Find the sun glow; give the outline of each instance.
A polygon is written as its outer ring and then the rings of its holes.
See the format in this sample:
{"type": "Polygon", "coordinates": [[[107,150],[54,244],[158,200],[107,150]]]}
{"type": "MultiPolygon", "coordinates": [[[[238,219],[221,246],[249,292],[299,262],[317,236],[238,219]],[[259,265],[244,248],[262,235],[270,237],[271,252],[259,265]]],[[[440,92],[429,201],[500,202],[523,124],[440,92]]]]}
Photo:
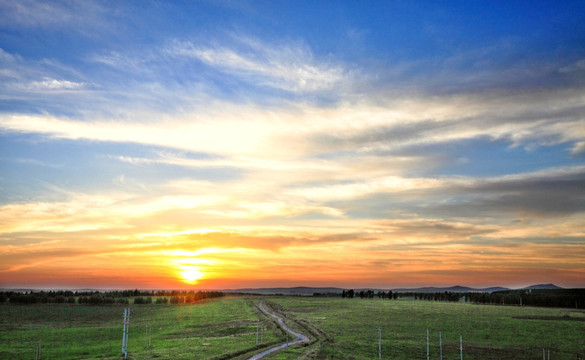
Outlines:
{"type": "Polygon", "coordinates": [[[184,282],[191,284],[195,284],[200,279],[204,276],[204,274],[199,267],[184,267],[184,268],[180,274],[184,282]]]}

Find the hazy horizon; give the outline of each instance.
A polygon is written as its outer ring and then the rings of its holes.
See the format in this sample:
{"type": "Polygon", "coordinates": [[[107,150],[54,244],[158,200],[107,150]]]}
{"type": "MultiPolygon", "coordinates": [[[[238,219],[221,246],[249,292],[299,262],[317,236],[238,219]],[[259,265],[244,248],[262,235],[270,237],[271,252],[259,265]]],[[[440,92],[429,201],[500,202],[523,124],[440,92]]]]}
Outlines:
{"type": "MultiPolygon", "coordinates": [[[[293,289],[297,288],[320,289],[337,289],[341,290],[358,289],[371,289],[388,291],[389,290],[396,290],[434,288],[440,289],[460,287],[478,290],[496,288],[504,288],[512,290],[519,290],[535,286],[551,285],[556,286],[558,284],[530,284],[532,285],[510,287],[508,286],[470,286],[460,285],[438,286],[396,287],[366,287],[360,286],[350,287],[328,286],[304,286],[302,285],[290,287],[275,286],[265,287],[245,287],[225,288],[221,289],[217,288],[199,288],[195,287],[171,288],[92,288],[56,287],[42,288],[36,287],[30,288],[24,287],[0,288],[1,291],[22,290],[45,291],[126,291],[130,290],[149,291],[228,291],[226,292],[241,290],[258,290],[281,289],[293,289]]],[[[565,289],[565,287],[559,286],[560,288],[565,289]]]]}
{"type": "Polygon", "coordinates": [[[546,2],[338,2],[256,1],[134,2],[6,0],[0,2],[0,174],[0,288],[29,287],[199,289],[313,286],[390,288],[432,286],[513,287],[552,283],[565,288],[585,288],[585,1],[546,2]]]}

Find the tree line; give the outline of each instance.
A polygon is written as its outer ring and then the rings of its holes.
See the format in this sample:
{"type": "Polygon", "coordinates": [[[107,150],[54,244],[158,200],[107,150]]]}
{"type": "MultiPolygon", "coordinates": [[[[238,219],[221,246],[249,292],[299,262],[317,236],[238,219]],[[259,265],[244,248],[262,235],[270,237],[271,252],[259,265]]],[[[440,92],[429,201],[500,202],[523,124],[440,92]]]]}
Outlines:
{"type": "Polygon", "coordinates": [[[467,293],[449,292],[400,292],[400,293],[389,291],[388,292],[380,291],[376,293],[372,290],[365,290],[355,291],[351,289],[349,290],[342,290],[341,298],[352,298],[371,299],[376,296],[383,299],[392,299],[405,298],[417,300],[432,301],[459,302],[467,302],[479,304],[490,304],[513,305],[547,307],[580,308],[585,308],[585,289],[544,289],[522,290],[512,290],[498,291],[490,293],[484,292],[471,292],[467,293]]]}
{"type": "Polygon", "coordinates": [[[0,303],[21,304],[87,304],[91,305],[110,304],[169,304],[167,303],[176,304],[193,303],[201,300],[221,297],[225,295],[224,293],[215,291],[156,291],[131,290],[102,292],[98,291],[75,291],[59,290],[57,291],[36,291],[18,292],[14,291],[0,292],[0,303]]]}
{"type": "Polygon", "coordinates": [[[578,308],[585,308],[585,289],[534,289],[532,290],[515,290],[499,291],[491,293],[471,293],[467,295],[469,301],[476,303],[487,304],[522,305],[530,306],[549,307],[578,308]]]}
{"type": "Polygon", "coordinates": [[[358,297],[362,299],[366,298],[371,299],[376,296],[381,299],[398,299],[398,293],[394,293],[391,291],[386,292],[382,291],[378,291],[376,294],[373,290],[365,290],[355,291],[352,289],[348,290],[343,290],[341,294],[342,298],[351,298],[358,297]]]}

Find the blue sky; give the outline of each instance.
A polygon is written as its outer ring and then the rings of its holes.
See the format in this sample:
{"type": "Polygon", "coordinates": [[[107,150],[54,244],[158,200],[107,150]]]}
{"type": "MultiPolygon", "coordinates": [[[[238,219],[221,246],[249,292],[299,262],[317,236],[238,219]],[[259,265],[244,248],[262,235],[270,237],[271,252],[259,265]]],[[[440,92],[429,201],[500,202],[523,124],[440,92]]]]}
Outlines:
{"type": "Polygon", "coordinates": [[[564,286],[585,286],[585,3],[581,1],[545,2],[350,2],[246,1],[124,2],[0,0],[0,260],[0,285],[50,287],[92,286],[173,287],[184,285],[179,274],[191,271],[202,275],[197,285],[211,288],[280,285],[396,286],[421,285],[528,285],[534,282],[554,282],[564,286]],[[143,275],[127,280],[118,274],[125,269],[116,259],[130,254],[138,264],[147,264],[143,275]],[[333,270],[355,256],[355,264],[341,274],[333,270]],[[274,275],[257,277],[237,275],[252,269],[274,275]],[[105,269],[98,281],[91,264],[105,269]],[[373,272],[370,264],[387,264],[373,272]]]}

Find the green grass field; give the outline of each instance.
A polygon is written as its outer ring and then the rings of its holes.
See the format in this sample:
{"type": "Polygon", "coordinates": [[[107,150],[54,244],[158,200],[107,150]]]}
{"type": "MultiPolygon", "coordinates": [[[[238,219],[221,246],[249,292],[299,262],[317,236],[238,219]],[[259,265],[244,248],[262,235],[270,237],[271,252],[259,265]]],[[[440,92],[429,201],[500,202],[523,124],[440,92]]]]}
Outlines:
{"type": "MultiPolygon", "coordinates": [[[[463,336],[464,359],[542,359],[542,348],[549,349],[553,360],[585,358],[585,311],[573,309],[556,309],[400,300],[319,298],[305,297],[265,297],[264,300],[270,308],[288,317],[290,326],[309,335],[313,339],[311,343],[273,354],[267,359],[378,359],[378,327],[382,328],[382,359],[426,359],[426,328],[431,332],[431,359],[439,359],[439,331],[442,331],[444,359],[459,360],[459,335],[463,336]]],[[[266,326],[264,333],[264,348],[285,338],[284,333],[256,309],[259,298],[228,297],[189,305],[132,305],[129,345],[129,359],[246,359],[256,351],[256,327],[262,320],[266,326]],[[152,326],[152,348],[145,348],[145,325],[152,326]]],[[[34,359],[38,340],[42,345],[42,359],[119,359],[121,351],[123,305],[14,305],[2,304],[0,308],[0,359],[34,359]]]]}
{"type": "MultiPolygon", "coordinates": [[[[585,359],[585,312],[581,310],[486,305],[402,300],[394,301],[386,300],[274,297],[269,300],[282,306],[288,314],[289,319],[307,323],[321,330],[328,338],[316,344],[309,357],[316,359],[378,359],[378,327],[382,328],[382,359],[426,359],[426,329],[430,331],[430,359],[439,359],[439,332],[442,331],[444,359],[459,359],[459,336],[463,336],[464,359],[542,359],[542,348],[550,350],[550,359],[577,359],[579,354],[581,359],[585,359]]],[[[297,359],[300,353],[292,351],[288,353],[275,354],[269,359],[297,359]]]]}
{"type": "MultiPolygon", "coordinates": [[[[264,319],[264,345],[284,339],[282,331],[273,323],[265,319],[257,309],[254,302],[244,298],[223,298],[221,299],[186,305],[132,305],[128,349],[130,359],[213,359],[234,358],[236,354],[256,349],[256,327],[264,319]],[[152,326],[151,349],[145,347],[146,325],[152,326]]],[[[41,341],[42,359],[119,359],[121,354],[123,305],[41,305],[4,305],[0,306],[0,359],[35,359],[37,341],[41,341]]]]}

